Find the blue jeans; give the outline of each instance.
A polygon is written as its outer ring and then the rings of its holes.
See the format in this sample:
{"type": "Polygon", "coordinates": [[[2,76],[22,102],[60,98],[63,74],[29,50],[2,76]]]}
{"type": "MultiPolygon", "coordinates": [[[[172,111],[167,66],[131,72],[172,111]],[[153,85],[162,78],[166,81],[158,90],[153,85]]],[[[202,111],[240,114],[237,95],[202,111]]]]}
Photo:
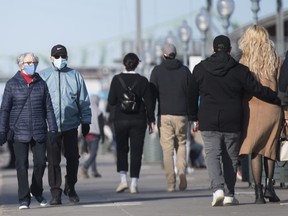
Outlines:
{"type": "Polygon", "coordinates": [[[89,150],[89,158],[84,162],[83,166],[87,171],[91,165],[91,169],[94,174],[98,173],[97,168],[96,162],[96,158],[98,150],[99,143],[100,137],[99,135],[95,135],[93,138],[89,139],[86,140],[89,150]]]}
{"type": "Polygon", "coordinates": [[[26,143],[17,142],[13,144],[15,154],[16,162],[15,162],[17,174],[18,186],[18,195],[19,203],[26,201],[30,203],[30,191],[34,196],[38,196],[42,195],[43,189],[43,177],[46,166],[46,143],[39,143],[32,140],[30,142],[26,143]],[[30,188],[29,187],[28,173],[29,163],[28,159],[29,147],[31,144],[31,150],[33,154],[33,167],[32,180],[30,188]]]}
{"type": "Polygon", "coordinates": [[[234,132],[230,133],[226,132],[210,131],[201,131],[201,135],[205,145],[206,159],[207,166],[209,177],[211,181],[211,185],[213,192],[219,189],[223,189],[225,192],[225,196],[234,196],[235,191],[236,177],[238,160],[238,156],[240,147],[240,140],[241,132],[234,132]],[[223,165],[223,170],[221,169],[223,165]]]}

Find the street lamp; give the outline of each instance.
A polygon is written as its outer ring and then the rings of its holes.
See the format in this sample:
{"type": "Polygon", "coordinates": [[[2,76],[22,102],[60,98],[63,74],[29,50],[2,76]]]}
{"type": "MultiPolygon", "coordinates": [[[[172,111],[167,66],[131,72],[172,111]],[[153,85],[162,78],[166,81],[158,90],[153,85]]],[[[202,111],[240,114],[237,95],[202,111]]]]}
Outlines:
{"type": "Polygon", "coordinates": [[[172,31],[170,30],[167,35],[165,39],[165,43],[163,44],[168,43],[172,44],[176,46],[177,39],[176,38],[172,31]]]}
{"type": "Polygon", "coordinates": [[[256,25],[258,22],[258,15],[257,15],[260,9],[259,4],[260,0],[251,0],[252,6],[251,4],[251,9],[253,13],[254,17],[253,15],[254,24],[256,25]]]}
{"type": "Polygon", "coordinates": [[[202,7],[199,14],[196,17],[196,25],[199,30],[200,30],[201,34],[201,39],[202,43],[201,50],[201,55],[202,59],[205,59],[206,41],[207,37],[206,36],[208,28],[209,30],[210,23],[210,19],[209,14],[206,8],[202,7]]]}
{"type": "Polygon", "coordinates": [[[179,28],[178,30],[179,36],[183,44],[183,64],[187,66],[188,64],[188,43],[190,39],[192,31],[190,26],[188,24],[186,20],[184,20],[182,24],[179,28]]]}
{"type": "Polygon", "coordinates": [[[161,63],[162,49],[163,43],[163,39],[158,39],[155,41],[154,48],[154,53],[156,58],[155,63],[157,65],[159,65],[161,63]]]}
{"type": "Polygon", "coordinates": [[[228,35],[228,28],[230,25],[230,20],[229,22],[230,17],[234,10],[235,6],[234,1],[232,0],[219,0],[217,4],[217,8],[218,12],[220,15],[222,19],[222,24],[225,30],[225,34],[228,35]]]}
{"type": "Polygon", "coordinates": [[[283,5],[282,0],[277,0],[277,7],[276,24],[276,41],[278,54],[282,57],[284,57],[285,48],[284,43],[284,22],[283,9],[283,5]]]}

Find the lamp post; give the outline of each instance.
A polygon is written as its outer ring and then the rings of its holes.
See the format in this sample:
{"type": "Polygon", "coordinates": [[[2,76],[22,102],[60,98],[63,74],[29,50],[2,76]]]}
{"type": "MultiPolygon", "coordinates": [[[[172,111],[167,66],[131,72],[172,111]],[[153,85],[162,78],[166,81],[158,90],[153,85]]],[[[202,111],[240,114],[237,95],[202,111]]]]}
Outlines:
{"type": "Polygon", "coordinates": [[[253,21],[255,25],[258,23],[258,13],[260,9],[259,4],[260,0],[251,0],[251,9],[253,13],[253,21]]]}
{"type": "Polygon", "coordinates": [[[155,42],[154,48],[155,58],[156,56],[155,64],[157,65],[161,63],[162,50],[163,40],[164,39],[157,39],[155,42]]]}
{"type": "Polygon", "coordinates": [[[220,15],[222,19],[222,24],[225,30],[225,34],[228,35],[228,28],[230,25],[230,20],[229,22],[230,17],[234,10],[235,6],[235,4],[233,0],[219,0],[217,4],[217,8],[218,12],[220,15]]]}
{"type": "Polygon", "coordinates": [[[196,25],[199,30],[200,30],[201,34],[201,39],[202,43],[201,50],[201,55],[202,59],[205,59],[206,41],[207,37],[206,36],[208,28],[209,30],[210,23],[210,19],[209,14],[206,8],[202,7],[199,14],[196,17],[196,25]]]}
{"type": "Polygon", "coordinates": [[[176,47],[176,42],[177,40],[175,36],[171,30],[170,30],[167,35],[165,39],[165,43],[167,43],[174,44],[176,47]]]}
{"type": "Polygon", "coordinates": [[[190,39],[192,30],[191,31],[191,27],[188,24],[186,20],[184,20],[182,24],[179,28],[178,30],[179,36],[183,44],[183,64],[187,66],[188,64],[188,43],[190,39]]]}
{"type": "Polygon", "coordinates": [[[283,5],[282,0],[277,0],[277,7],[276,24],[276,41],[278,54],[282,57],[284,57],[285,48],[284,43],[284,22],[283,9],[283,5]]]}

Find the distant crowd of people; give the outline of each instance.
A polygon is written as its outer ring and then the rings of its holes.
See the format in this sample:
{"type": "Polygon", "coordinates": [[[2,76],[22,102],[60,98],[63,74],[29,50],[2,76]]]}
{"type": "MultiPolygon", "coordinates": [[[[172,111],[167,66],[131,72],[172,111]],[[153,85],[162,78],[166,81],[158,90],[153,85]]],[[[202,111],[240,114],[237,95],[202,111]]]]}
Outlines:
{"type": "MultiPolygon", "coordinates": [[[[187,189],[187,167],[207,168],[212,190],[212,206],[236,205],[240,202],[235,196],[235,187],[239,161],[246,155],[251,155],[251,167],[254,184],[256,204],[281,201],[274,190],[274,172],[277,159],[278,141],[283,124],[288,122],[287,88],[288,84],[288,51],[284,62],[277,56],[274,45],[266,29],[258,24],[247,28],[239,40],[239,46],[242,56],[238,62],[230,55],[232,47],[229,38],[224,35],[219,35],[213,39],[213,54],[197,64],[192,71],[177,58],[177,50],[173,43],[165,43],[162,48],[163,61],[154,67],[149,79],[137,73],[137,67],[141,61],[136,53],[127,53],[123,59],[124,70],[113,77],[109,89],[107,110],[110,114],[110,126],[113,132],[113,148],[115,148],[116,168],[120,181],[114,192],[121,193],[129,189],[130,193],[139,193],[139,185],[145,136],[148,128],[149,135],[158,128],[168,192],[183,191],[187,189]],[[193,134],[199,129],[204,145],[197,143],[193,134]],[[264,164],[265,179],[264,186],[261,179],[264,164]],[[187,155],[187,144],[190,150],[187,155]],[[204,147],[205,159],[202,151],[204,147]]],[[[48,165],[48,179],[51,195],[50,205],[62,205],[62,193],[67,196],[71,203],[79,203],[80,199],[76,191],[78,168],[83,177],[102,177],[97,167],[97,157],[99,145],[105,141],[103,112],[99,108],[99,98],[93,94],[89,96],[84,79],[78,71],[68,67],[68,53],[65,46],[58,44],[52,47],[50,56],[51,66],[37,73],[38,56],[30,52],[21,54],[17,59],[19,69],[15,75],[7,81],[3,95],[0,113],[0,144],[8,143],[12,158],[6,168],[16,168],[18,184],[18,193],[19,209],[28,209],[33,197],[43,206],[49,204],[43,196],[43,177],[47,161],[48,165]],[[33,171],[30,183],[28,177],[28,156],[30,148],[33,155],[33,171]],[[62,172],[60,164],[63,154],[66,160],[66,173],[62,183],[62,172]],[[80,155],[85,152],[89,155],[80,166],[79,160],[80,155]],[[79,150],[79,136],[82,144],[79,150]]]]}

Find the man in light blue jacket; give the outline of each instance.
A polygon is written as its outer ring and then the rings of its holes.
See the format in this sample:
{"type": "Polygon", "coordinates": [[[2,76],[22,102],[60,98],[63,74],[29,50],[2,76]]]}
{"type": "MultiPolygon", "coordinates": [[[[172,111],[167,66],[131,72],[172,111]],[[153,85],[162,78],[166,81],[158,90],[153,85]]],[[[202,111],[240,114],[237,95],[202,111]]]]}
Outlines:
{"type": "Polygon", "coordinates": [[[63,152],[66,159],[66,172],[64,190],[64,194],[69,197],[70,202],[75,203],[79,203],[79,198],[75,190],[75,186],[77,179],[79,161],[78,136],[78,127],[81,123],[82,129],[82,133],[84,137],[89,133],[91,121],[91,113],[89,97],[83,77],[78,71],[67,67],[67,61],[68,57],[66,48],[62,45],[58,44],[53,47],[51,51],[51,55],[50,59],[52,66],[40,72],[40,76],[46,81],[50,92],[58,127],[57,142],[55,143],[47,143],[48,175],[48,179],[52,198],[49,205],[58,205],[62,204],[61,197],[62,193],[61,184],[62,183],[60,161],[61,163],[61,153],[63,152]]]}

